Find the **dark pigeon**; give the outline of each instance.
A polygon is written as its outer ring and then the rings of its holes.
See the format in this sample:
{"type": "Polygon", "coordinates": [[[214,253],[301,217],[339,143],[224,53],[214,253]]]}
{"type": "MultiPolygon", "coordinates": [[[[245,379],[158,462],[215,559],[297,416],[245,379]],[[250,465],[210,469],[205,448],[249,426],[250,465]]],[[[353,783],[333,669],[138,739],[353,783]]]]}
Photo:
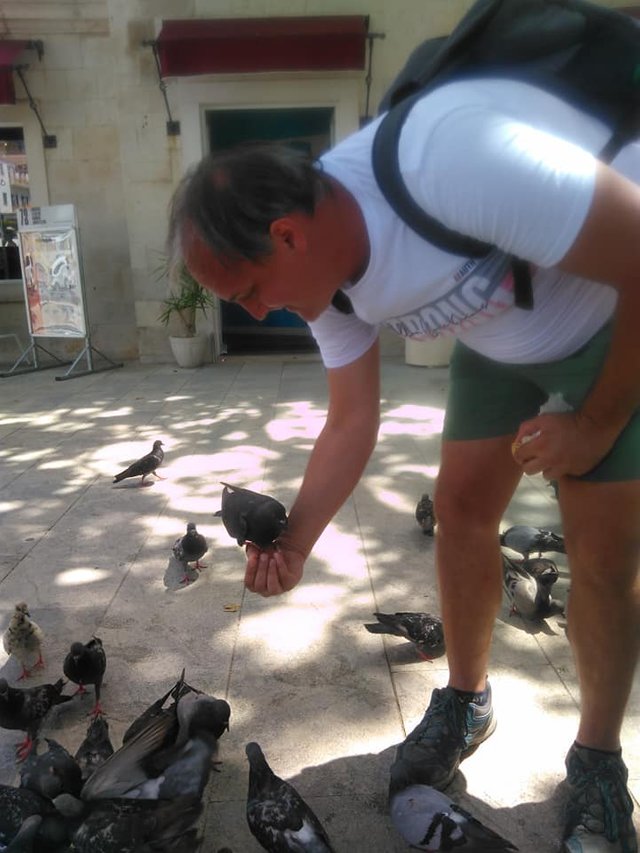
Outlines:
{"type": "Polygon", "coordinates": [[[250,766],[246,815],[250,831],[264,849],[273,853],[303,853],[335,853],[325,830],[316,815],[300,796],[294,787],[274,774],[267,762],[260,746],[254,742],[246,744],[246,752],[250,766]]]}
{"type": "Polygon", "coordinates": [[[171,801],[119,799],[108,799],[84,802],[64,793],[55,799],[54,804],[59,813],[64,816],[72,839],[74,853],[162,853],[191,853],[198,848],[200,840],[194,827],[202,811],[202,803],[196,798],[182,796],[171,801]]]}
{"type": "Polygon", "coordinates": [[[125,479],[141,476],[141,480],[140,485],[145,485],[145,479],[148,475],[153,474],[160,479],[163,479],[156,471],[163,461],[164,457],[164,451],[162,450],[163,442],[156,439],[150,452],[133,463],[127,468],[115,476],[113,483],[117,483],[125,479]]]}
{"type": "Polygon", "coordinates": [[[80,745],[75,755],[76,760],[81,770],[83,782],[114,753],[114,748],[110,740],[108,723],[105,717],[98,715],[93,718],[88,726],[86,736],[80,745]]]}
{"type": "Polygon", "coordinates": [[[521,554],[525,560],[531,555],[536,553],[540,557],[546,552],[566,553],[563,536],[541,528],[523,525],[517,525],[509,528],[500,535],[500,544],[521,554]]]}
{"type": "MultiPolygon", "coordinates": [[[[36,839],[31,848],[16,846],[12,848],[13,853],[26,852],[32,849],[38,853],[57,853],[61,850],[66,850],[67,833],[62,819],[48,799],[30,790],[0,784],[0,850],[4,851],[5,846],[15,842],[26,821],[35,816],[41,818],[38,827],[35,831],[36,839]]],[[[25,846],[31,837],[32,830],[24,829],[26,837],[25,846]]]]}
{"type": "Polygon", "coordinates": [[[528,620],[537,621],[552,615],[563,612],[563,605],[550,596],[549,575],[543,575],[544,580],[538,579],[526,569],[522,562],[518,562],[502,554],[503,568],[503,587],[511,606],[510,613],[515,613],[528,620]]]}
{"type": "Polygon", "coordinates": [[[208,549],[208,543],[204,536],[198,532],[195,523],[189,522],[187,525],[187,531],[185,535],[177,539],[174,544],[172,550],[174,557],[184,566],[185,574],[181,582],[186,583],[190,582],[187,573],[188,563],[195,563],[194,569],[199,570],[206,567],[206,564],[200,562],[200,558],[204,556],[208,549]]]}
{"type": "Polygon", "coordinates": [[[375,612],[374,615],[378,621],[377,623],[365,623],[364,627],[371,633],[378,634],[387,634],[404,638],[410,641],[415,647],[419,655],[428,661],[445,654],[445,644],[442,620],[438,617],[422,612],[398,612],[391,614],[375,612]]]}
{"type": "Polygon", "coordinates": [[[398,832],[413,849],[429,851],[450,851],[459,847],[467,853],[491,853],[491,851],[518,851],[517,847],[484,825],[456,803],[448,796],[427,785],[412,785],[392,795],[390,803],[391,821],[398,832]]]}
{"type": "Polygon", "coordinates": [[[93,773],[84,785],[81,795],[84,800],[115,798],[167,799],[182,795],[201,796],[208,780],[219,737],[228,729],[230,710],[228,703],[205,694],[192,692],[183,696],[173,707],[173,715],[156,715],[93,773]]]}
{"type": "Polygon", "coordinates": [[[433,502],[428,494],[424,493],[421,497],[417,504],[415,512],[416,520],[423,531],[425,535],[433,536],[436,522],[433,502]]]}
{"type": "Polygon", "coordinates": [[[78,685],[78,689],[74,695],[86,693],[85,685],[94,685],[96,701],[91,713],[94,717],[103,713],[100,701],[101,688],[106,665],[106,656],[102,642],[99,638],[95,636],[85,644],[78,642],[73,642],[63,664],[63,672],[72,682],[78,685]]]}
{"type": "Polygon", "coordinates": [[[51,800],[62,793],[69,793],[75,796],[79,796],[82,785],[82,773],[79,765],[63,746],[53,739],[45,738],[48,748],[44,753],[38,755],[35,749],[25,761],[20,771],[20,783],[22,787],[35,792],[51,800]]]}
{"type": "Polygon", "coordinates": [[[1,853],[39,853],[40,844],[37,837],[43,820],[40,815],[30,815],[22,824],[10,843],[6,847],[0,843],[0,849],[1,853]]]}
{"type": "Polygon", "coordinates": [[[214,515],[220,517],[229,535],[237,540],[238,545],[243,545],[248,541],[261,548],[271,545],[287,527],[287,514],[284,506],[273,497],[222,482],[224,487],[221,500],[222,506],[214,515]]]}
{"type": "Polygon", "coordinates": [[[54,684],[45,684],[30,688],[23,689],[10,687],[5,678],[0,678],[0,727],[12,730],[21,730],[27,733],[24,740],[17,748],[17,758],[20,762],[25,759],[31,751],[37,738],[42,721],[53,706],[71,701],[72,696],[62,696],[62,690],[66,682],[61,678],[54,684]]]}

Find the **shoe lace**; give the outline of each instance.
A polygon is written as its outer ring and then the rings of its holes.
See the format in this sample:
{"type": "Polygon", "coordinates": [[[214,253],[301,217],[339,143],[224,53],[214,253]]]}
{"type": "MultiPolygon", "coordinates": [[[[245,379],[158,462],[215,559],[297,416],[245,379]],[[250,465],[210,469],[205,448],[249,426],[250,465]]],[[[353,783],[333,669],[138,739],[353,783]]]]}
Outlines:
{"type": "Polygon", "coordinates": [[[602,823],[604,834],[608,841],[613,842],[620,840],[622,844],[622,853],[632,853],[636,848],[628,845],[625,838],[627,831],[624,819],[630,817],[633,810],[633,804],[621,772],[620,768],[611,762],[602,762],[600,766],[590,767],[582,766],[568,777],[572,786],[577,789],[577,796],[569,802],[567,810],[568,825],[573,827],[584,823],[585,817],[602,823]],[[600,803],[602,807],[602,817],[598,815],[597,807],[600,803]]]}
{"type": "Polygon", "coordinates": [[[424,722],[424,728],[421,727],[417,737],[417,742],[426,745],[430,742],[434,741],[441,743],[444,734],[462,748],[465,746],[465,739],[468,729],[466,709],[467,705],[445,690],[435,691],[424,722]]]}

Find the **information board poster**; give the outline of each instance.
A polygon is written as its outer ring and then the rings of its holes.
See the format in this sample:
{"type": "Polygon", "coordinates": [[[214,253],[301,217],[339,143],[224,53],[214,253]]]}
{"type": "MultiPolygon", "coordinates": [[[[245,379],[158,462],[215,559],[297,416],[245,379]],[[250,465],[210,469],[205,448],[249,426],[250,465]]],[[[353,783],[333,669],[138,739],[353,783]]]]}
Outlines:
{"type": "Polygon", "coordinates": [[[33,337],[55,337],[83,338],[87,335],[74,205],[58,205],[46,207],[20,208],[18,212],[18,229],[25,296],[30,332],[33,337]]]}

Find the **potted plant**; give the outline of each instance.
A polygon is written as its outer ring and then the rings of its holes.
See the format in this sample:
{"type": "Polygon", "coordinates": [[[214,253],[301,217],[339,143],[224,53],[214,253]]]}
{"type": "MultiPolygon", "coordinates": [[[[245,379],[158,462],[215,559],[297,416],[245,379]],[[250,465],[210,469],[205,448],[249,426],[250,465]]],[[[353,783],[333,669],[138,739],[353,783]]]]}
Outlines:
{"type": "Polygon", "coordinates": [[[159,317],[161,323],[171,329],[169,339],[172,351],[180,367],[197,367],[205,362],[208,337],[197,332],[196,321],[199,310],[206,317],[206,309],[214,304],[211,295],[193,278],[184,264],[180,262],[174,271],[165,265],[160,271],[161,277],[169,279],[171,292],[163,302],[164,309],[159,317]]]}

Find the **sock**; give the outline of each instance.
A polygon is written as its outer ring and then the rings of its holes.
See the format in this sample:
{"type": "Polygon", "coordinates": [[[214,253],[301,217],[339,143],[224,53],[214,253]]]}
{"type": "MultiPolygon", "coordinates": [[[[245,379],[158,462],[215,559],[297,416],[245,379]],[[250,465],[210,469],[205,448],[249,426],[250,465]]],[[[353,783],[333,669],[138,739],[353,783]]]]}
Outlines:
{"type": "Polygon", "coordinates": [[[621,756],[622,752],[621,747],[616,750],[604,750],[585,746],[576,741],[575,740],[574,746],[579,749],[588,752],[602,755],[606,755],[621,756]]]}
{"type": "Polygon", "coordinates": [[[475,704],[482,706],[487,704],[489,700],[489,693],[488,688],[480,692],[464,691],[453,688],[460,700],[464,702],[472,702],[475,704]]]}

